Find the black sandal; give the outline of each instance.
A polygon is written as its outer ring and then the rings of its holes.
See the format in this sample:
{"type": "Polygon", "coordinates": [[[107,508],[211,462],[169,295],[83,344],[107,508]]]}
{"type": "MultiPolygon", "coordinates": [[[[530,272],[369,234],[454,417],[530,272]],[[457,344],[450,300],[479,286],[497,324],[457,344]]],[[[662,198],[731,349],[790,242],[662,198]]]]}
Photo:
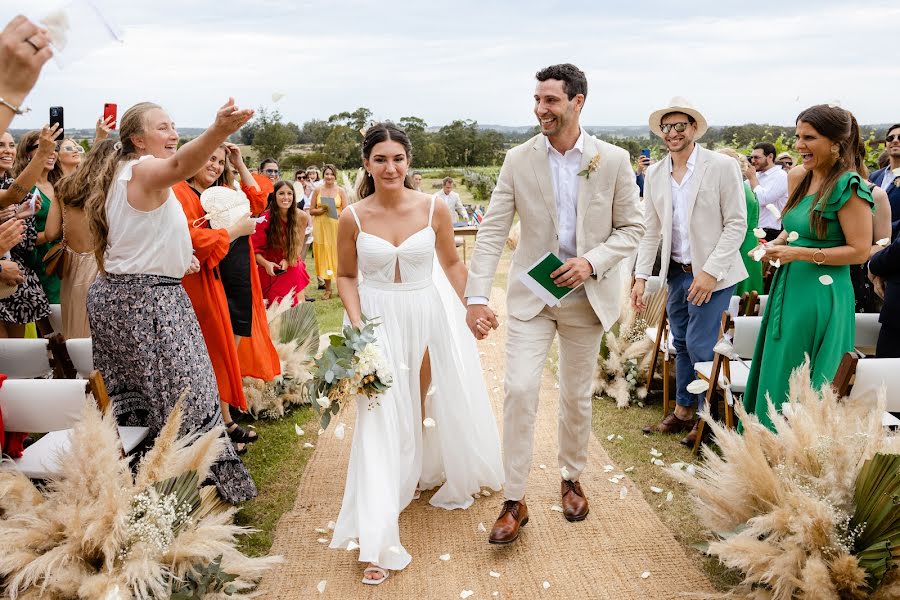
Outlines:
{"type": "Polygon", "coordinates": [[[244,429],[239,425],[234,422],[225,423],[226,431],[230,439],[234,442],[241,443],[246,443],[244,444],[255,442],[259,437],[255,431],[248,431],[244,429]]]}

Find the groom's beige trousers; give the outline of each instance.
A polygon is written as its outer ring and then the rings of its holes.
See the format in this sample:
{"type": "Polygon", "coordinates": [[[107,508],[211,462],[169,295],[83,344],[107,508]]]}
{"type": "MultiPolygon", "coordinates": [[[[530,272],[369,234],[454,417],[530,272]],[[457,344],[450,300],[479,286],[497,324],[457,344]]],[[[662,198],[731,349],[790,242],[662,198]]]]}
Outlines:
{"type": "Polygon", "coordinates": [[[507,500],[522,500],[532,462],[534,429],[538,406],[542,368],[535,366],[545,364],[554,337],[559,333],[559,386],[560,396],[558,420],[558,467],[568,469],[570,480],[577,480],[586,463],[592,427],[592,382],[604,329],[581,287],[563,300],[560,307],[544,307],[538,315],[527,321],[508,316],[507,353],[505,387],[503,450],[506,481],[504,491],[507,500]]]}

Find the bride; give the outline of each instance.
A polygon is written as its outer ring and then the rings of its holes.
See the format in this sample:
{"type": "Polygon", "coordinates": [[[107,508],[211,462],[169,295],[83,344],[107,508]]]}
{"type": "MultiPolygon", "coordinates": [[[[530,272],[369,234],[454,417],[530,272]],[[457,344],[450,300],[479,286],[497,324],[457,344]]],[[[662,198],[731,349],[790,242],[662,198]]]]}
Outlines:
{"type": "MultiPolygon", "coordinates": [[[[398,519],[401,511],[424,489],[439,487],[429,502],[444,509],[467,509],[484,486],[498,491],[504,482],[497,429],[491,410],[474,339],[466,326],[462,298],[468,273],[456,250],[448,206],[412,189],[407,176],[412,151],[407,134],[392,124],[376,124],[366,131],[362,151],[366,173],[358,188],[359,201],[341,214],[338,229],[338,289],[349,323],[359,327],[363,317],[380,320],[376,331],[380,350],[393,370],[393,385],[371,409],[367,398],[360,398],[342,506],[330,548],[359,548],[359,561],[370,563],[364,572],[363,584],[379,585],[392,571],[405,568],[412,558],[400,543],[398,519]]],[[[486,335],[492,324],[482,321],[477,328],[486,335]]]]}

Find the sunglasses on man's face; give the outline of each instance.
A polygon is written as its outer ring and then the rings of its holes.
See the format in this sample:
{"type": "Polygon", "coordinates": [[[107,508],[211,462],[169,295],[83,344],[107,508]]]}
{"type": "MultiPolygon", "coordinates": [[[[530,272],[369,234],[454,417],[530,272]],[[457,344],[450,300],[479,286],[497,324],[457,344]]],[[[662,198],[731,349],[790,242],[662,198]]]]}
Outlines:
{"type": "Polygon", "coordinates": [[[886,143],[892,143],[892,142],[900,140],[900,134],[897,134],[893,135],[887,135],[885,139],[886,143]]]}
{"type": "Polygon", "coordinates": [[[663,134],[667,134],[673,127],[676,132],[681,133],[685,131],[690,122],[677,122],[675,123],[661,124],[660,128],[663,134]]]}
{"type": "Polygon", "coordinates": [[[266,169],[262,172],[267,175],[278,175],[281,171],[277,169],[266,169]]]}
{"type": "Polygon", "coordinates": [[[783,167],[789,167],[789,168],[793,166],[793,163],[794,162],[785,160],[786,161],[779,161],[779,164],[783,167]]]}

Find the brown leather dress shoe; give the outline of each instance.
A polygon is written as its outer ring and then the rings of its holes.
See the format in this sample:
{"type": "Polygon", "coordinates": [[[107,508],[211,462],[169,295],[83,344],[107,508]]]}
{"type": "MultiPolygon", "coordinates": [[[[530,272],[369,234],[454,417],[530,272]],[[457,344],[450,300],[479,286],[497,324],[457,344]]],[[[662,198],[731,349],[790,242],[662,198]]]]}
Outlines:
{"type": "Polygon", "coordinates": [[[699,431],[699,423],[700,423],[699,419],[695,421],[693,426],[687,436],[680,440],[680,444],[687,447],[692,448],[694,447],[699,431]]]}
{"type": "Polygon", "coordinates": [[[674,412],[668,415],[659,423],[655,425],[651,425],[643,428],[642,431],[647,434],[658,433],[678,433],[691,430],[691,426],[695,424],[693,420],[683,420],[675,416],[674,412]]]}
{"type": "Polygon", "coordinates": [[[589,513],[589,506],[588,501],[578,481],[571,481],[563,480],[561,483],[561,489],[563,513],[566,519],[571,522],[583,521],[589,513]]]}
{"type": "Polygon", "coordinates": [[[489,538],[489,543],[494,544],[509,544],[513,542],[518,538],[520,528],[525,526],[529,520],[527,507],[523,501],[506,500],[503,505],[501,512],[492,529],[489,538]]]}

